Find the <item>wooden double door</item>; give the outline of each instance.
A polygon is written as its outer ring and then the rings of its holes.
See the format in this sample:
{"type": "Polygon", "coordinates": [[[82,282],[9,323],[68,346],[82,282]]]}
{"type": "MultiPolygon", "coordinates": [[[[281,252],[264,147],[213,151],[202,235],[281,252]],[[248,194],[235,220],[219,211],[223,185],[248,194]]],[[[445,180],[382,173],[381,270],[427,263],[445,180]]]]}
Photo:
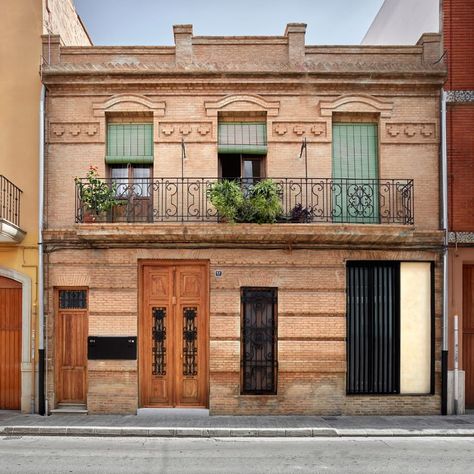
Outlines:
{"type": "Polygon", "coordinates": [[[141,407],[208,407],[208,266],[205,262],[182,262],[146,263],[141,265],[141,278],[139,332],[140,351],[139,356],[140,403],[141,407]]]}

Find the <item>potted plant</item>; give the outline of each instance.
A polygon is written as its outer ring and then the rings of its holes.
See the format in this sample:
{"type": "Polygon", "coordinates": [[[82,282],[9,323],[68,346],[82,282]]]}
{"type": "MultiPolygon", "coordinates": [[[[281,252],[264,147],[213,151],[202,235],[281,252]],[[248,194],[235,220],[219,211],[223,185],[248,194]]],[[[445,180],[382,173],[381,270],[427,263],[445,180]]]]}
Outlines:
{"type": "Polygon", "coordinates": [[[312,221],[314,216],[314,212],[312,208],[306,207],[302,207],[304,206],[300,203],[295,205],[291,211],[291,222],[296,223],[307,223],[312,221]]]}
{"type": "Polygon", "coordinates": [[[274,223],[281,215],[283,211],[280,195],[277,184],[270,179],[265,179],[257,183],[250,188],[249,191],[248,201],[250,214],[248,218],[250,222],[263,223],[274,223]]]}
{"type": "Polygon", "coordinates": [[[244,202],[244,197],[241,188],[237,182],[230,180],[223,180],[212,184],[208,192],[208,196],[210,201],[217,211],[221,220],[234,223],[239,214],[244,202]]]}
{"type": "Polygon", "coordinates": [[[106,213],[114,206],[121,203],[116,198],[117,191],[115,182],[110,184],[99,178],[98,172],[98,168],[91,165],[85,179],[75,178],[75,182],[78,188],[78,194],[81,204],[82,210],[85,211],[83,217],[84,221],[95,221],[104,217],[106,213]]]}
{"type": "Polygon", "coordinates": [[[229,222],[254,223],[274,223],[282,213],[282,208],[281,201],[277,185],[272,180],[268,179],[251,185],[244,184],[244,189],[237,181],[227,180],[223,180],[213,184],[209,191],[208,196],[212,204],[218,212],[220,219],[229,222]]]}

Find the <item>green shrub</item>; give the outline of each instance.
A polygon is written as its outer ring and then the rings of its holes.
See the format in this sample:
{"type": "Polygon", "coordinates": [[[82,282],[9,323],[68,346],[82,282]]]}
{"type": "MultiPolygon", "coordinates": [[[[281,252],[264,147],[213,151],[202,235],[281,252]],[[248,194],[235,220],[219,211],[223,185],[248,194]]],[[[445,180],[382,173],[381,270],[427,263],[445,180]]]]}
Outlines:
{"type": "Polygon", "coordinates": [[[235,181],[227,180],[223,180],[213,184],[208,193],[209,200],[219,213],[219,216],[229,222],[264,223],[274,223],[282,213],[282,207],[277,185],[270,178],[251,185],[245,184],[245,182],[241,185],[235,181]]]}

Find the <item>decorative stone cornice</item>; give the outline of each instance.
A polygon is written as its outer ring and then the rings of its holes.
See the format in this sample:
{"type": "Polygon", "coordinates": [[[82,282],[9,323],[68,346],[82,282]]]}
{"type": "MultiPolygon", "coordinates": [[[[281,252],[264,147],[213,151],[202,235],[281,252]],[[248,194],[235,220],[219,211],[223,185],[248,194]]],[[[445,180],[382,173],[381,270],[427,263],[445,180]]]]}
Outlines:
{"type": "Polygon", "coordinates": [[[306,60],[298,69],[287,63],[247,63],[243,64],[227,63],[192,62],[184,68],[171,63],[162,62],[150,63],[144,63],[135,61],[125,62],[79,63],[63,63],[51,65],[45,65],[42,70],[43,76],[49,76],[57,74],[119,74],[154,73],[158,74],[171,73],[210,73],[227,72],[248,73],[253,72],[272,73],[276,74],[281,72],[329,74],[334,73],[341,73],[362,75],[376,73],[404,74],[409,73],[430,74],[444,76],[446,72],[445,67],[414,63],[378,62],[364,62],[358,61],[350,62],[338,61],[316,62],[306,60]]]}
{"type": "Polygon", "coordinates": [[[448,240],[449,244],[466,245],[474,245],[474,232],[449,232],[448,235],[448,240]]]}
{"type": "Polygon", "coordinates": [[[48,230],[44,232],[44,241],[50,251],[56,248],[105,248],[138,246],[143,245],[150,247],[219,247],[244,248],[249,247],[268,248],[375,249],[384,249],[391,250],[404,249],[441,251],[443,244],[443,231],[422,231],[410,226],[388,225],[290,224],[199,224],[161,224],[157,225],[95,224],[79,224],[73,229],[48,230]]]}
{"type": "Polygon", "coordinates": [[[226,110],[229,111],[234,111],[243,110],[247,112],[258,111],[266,111],[268,116],[278,116],[280,104],[280,101],[268,101],[257,95],[230,95],[216,101],[208,101],[204,104],[207,116],[217,116],[218,111],[226,110]],[[245,106],[242,108],[242,103],[245,106]]]}
{"type": "Polygon", "coordinates": [[[349,112],[380,113],[380,116],[384,118],[390,118],[393,110],[393,102],[382,100],[367,94],[346,94],[348,95],[343,95],[333,100],[323,100],[318,103],[318,108],[320,111],[321,116],[330,116],[335,112],[349,112]]]}
{"type": "Polygon", "coordinates": [[[474,103],[474,90],[453,90],[446,92],[446,99],[447,103],[474,103]]]}
{"type": "Polygon", "coordinates": [[[127,112],[131,111],[136,112],[152,112],[156,116],[163,116],[165,113],[166,103],[162,101],[156,102],[144,96],[135,94],[118,94],[109,98],[102,102],[93,104],[94,116],[99,117],[103,117],[106,112],[127,112]]]}

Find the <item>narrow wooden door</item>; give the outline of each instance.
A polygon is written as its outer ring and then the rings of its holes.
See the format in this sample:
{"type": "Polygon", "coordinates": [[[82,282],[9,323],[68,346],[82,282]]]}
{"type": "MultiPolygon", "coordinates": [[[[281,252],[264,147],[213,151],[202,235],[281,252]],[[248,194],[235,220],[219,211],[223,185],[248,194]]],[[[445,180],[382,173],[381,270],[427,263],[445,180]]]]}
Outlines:
{"type": "Polygon", "coordinates": [[[19,410],[21,406],[21,341],[22,333],[21,329],[22,315],[22,285],[18,282],[4,277],[0,277],[0,409],[6,409],[19,410]]]}
{"type": "Polygon", "coordinates": [[[58,295],[58,306],[56,326],[57,376],[57,402],[62,403],[86,403],[87,352],[88,319],[87,314],[87,290],[59,290],[58,295]]]}
{"type": "Polygon", "coordinates": [[[206,407],[208,403],[207,349],[208,339],[208,319],[207,296],[208,292],[207,265],[199,263],[177,263],[166,265],[143,265],[142,272],[141,310],[139,329],[140,357],[140,401],[142,407],[206,407]]]}
{"type": "Polygon", "coordinates": [[[464,265],[463,270],[463,322],[462,326],[463,334],[462,338],[463,356],[463,366],[465,373],[465,404],[466,408],[474,408],[474,265],[464,265]]]}

